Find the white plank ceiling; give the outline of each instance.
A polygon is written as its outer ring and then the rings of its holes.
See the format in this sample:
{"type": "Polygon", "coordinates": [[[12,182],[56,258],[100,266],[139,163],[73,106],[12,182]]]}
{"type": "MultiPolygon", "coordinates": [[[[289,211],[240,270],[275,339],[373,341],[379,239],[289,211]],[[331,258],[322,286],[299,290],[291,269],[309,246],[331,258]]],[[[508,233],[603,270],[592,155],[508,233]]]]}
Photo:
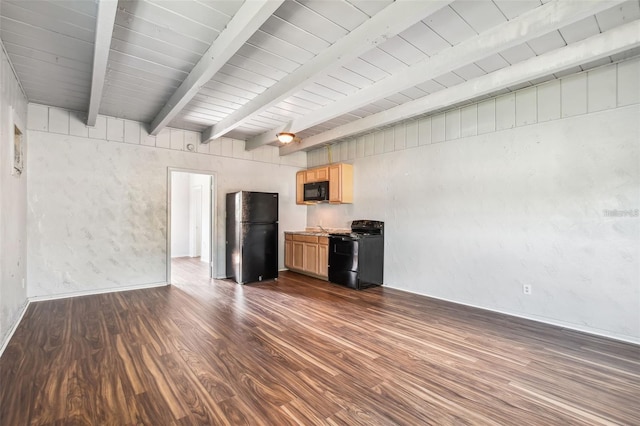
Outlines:
{"type": "MultiPolygon", "coordinates": [[[[467,82],[481,82],[493,75],[507,76],[502,80],[494,79],[493,93],[501,93],[638,54],[640,30],[640,0],[421,0],[118,0],[114,21],[98,15],[98,1],[112,2],[116,0],[1,0],[0,5],[0,37],[29,101],[88,113],[92,101],[100,114],[149,123],[149,132],[156,134],[166,126],[202,132],[205,144],[211,138],[225,136],[247,140],[247,150],[266,144],[276,144],[275,134],[280,131],[294,131],[302,141],[280,149],[283,154],[375,130],[377,122],[388,124],[387,117],[407,118],[436,111],[432,105],[437,92],[449,93],[467,82]],[[107,59],[101,96],[92,100],[92,80],[100,53],[107,59]],[[545,64],[524,75],[515,64],[545,64]],[[563,62],[556,60],[561,49],[574,56],[563,62]],[[108,49],[95,41],[106,36],[111,40],[108,49]],[[109,22],[107,29],[97,34],[98,22],[109,22]],[[511,67],[519,78],[510,78],[511,67]]],[[[441,110],[492,94],[470,91],[467,98],[456,95],[435,109],[441,110]]]]}

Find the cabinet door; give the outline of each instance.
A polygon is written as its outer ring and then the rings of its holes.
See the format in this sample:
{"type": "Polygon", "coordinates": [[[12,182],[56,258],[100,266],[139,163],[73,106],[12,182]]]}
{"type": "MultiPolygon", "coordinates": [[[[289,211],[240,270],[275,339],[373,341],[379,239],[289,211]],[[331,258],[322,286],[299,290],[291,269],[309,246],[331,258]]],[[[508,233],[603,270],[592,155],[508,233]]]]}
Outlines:
{"type": "Polygon", "coordinates": [[[327,181],[329,180],[329,176],[328,167],[322,167],[316,169],[316,177],[317,181],[327,181]]]}
{"type": "Polygon", "coordinates": [[[315,169],[310,169],[305,171],[305,183],[309,183],[316,182],[318,181],[317,174],[317,170],[315,169]]]}
{"type": "Polygon", "coordinates": [[[304,269],[304,249],[305,243],[296,241],[292,241],[293,249],[292,263],[291,268],[302,270],[304,269]]]}
{"type": "Polygon", "coordinates": [[[300,171],[296,173],[296,203],[299,204],[305,204],[304,201],[304,187],[306,171],[300,171]]]}
{"type": "Polygon", "coordinates": [[[342,184],[341,173],[342,169],[340,164],[329,166],[328,170],[329,178],[329,201],[339,203],[342,199],[342,184]]]}
{"type": "Polygon", "coordinates": [[[285,259],[284,263],[286,268],[291,268],[293,263],[293,241],[285,239],[285,259]]]}
{"type": "Polygon", "coordinates": [[[329,201],[332,203],[353,203],[353,166],[349,164],[341,163],[329,166],[329,201]]]}
{"type": "Polygon", "coordinates": [[[314,274],[318,273],[318,243],[304,243],[304,255],[303,270],[310,273],[314,274]]]}
{"type": "Polygon", "coordinates": [[[315,168],[306,170],[305,177],[305,183],[309,183],[316,182],[325,181],[329,180],[328,171],[328,167],[323,167],[315,168]]]}
{"type": "Polygon", "coordinates": [[[318,275],[325,277],[328,277],[328,244],[318,244],[318,275]]]}

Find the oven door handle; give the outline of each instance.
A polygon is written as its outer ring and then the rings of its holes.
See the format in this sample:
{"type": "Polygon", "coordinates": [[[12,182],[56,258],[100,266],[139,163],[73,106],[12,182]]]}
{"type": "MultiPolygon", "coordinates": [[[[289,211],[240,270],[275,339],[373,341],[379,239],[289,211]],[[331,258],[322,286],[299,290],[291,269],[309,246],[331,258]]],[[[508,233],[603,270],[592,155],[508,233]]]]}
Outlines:
{"type": "Polygon", "coordinates": [[[328,238],[333,239],[340,241],[355,241],[355,239],[351,237],[345,236],[331,236],[328,238]]]}

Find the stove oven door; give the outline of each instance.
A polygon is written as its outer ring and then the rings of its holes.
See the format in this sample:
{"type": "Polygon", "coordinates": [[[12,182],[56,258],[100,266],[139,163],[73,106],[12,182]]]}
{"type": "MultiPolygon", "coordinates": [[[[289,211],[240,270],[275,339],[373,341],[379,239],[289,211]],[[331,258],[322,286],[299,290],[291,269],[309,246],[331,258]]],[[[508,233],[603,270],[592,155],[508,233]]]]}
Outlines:
{"type": "Polygon", "coordinates": [[[358,262],[358,240],[345,236],[329,236],[329,250],[328,277],[330,282],[347,286],[353,288],[357,288],[358,262]]]}

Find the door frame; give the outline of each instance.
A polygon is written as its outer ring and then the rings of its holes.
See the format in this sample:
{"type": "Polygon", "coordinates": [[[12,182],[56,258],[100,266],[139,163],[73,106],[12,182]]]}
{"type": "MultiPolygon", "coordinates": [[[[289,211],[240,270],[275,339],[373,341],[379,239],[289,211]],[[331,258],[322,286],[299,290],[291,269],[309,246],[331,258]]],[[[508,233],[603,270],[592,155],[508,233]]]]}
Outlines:
{"type": "Polygon", "coordinates": [[[209,218],[210,223],[209,242],[209,265],[208,269],[209,273],[209,278],[214,278],[216,275],[216,266],[218,254],[217,249],[213,235],[217,235],[217,217],[215,209],[216,205],[217,183],[217,174],[213,171],[172,167],[167,167],[167,213],[166,256],[166,280],[167,284],[171,285],[171,212],[172,208],[171,201],[171,184],[173,171],[174,172],[205,175],[210,177],[209,183],[210,189],[210,195],[209,218]]]}

